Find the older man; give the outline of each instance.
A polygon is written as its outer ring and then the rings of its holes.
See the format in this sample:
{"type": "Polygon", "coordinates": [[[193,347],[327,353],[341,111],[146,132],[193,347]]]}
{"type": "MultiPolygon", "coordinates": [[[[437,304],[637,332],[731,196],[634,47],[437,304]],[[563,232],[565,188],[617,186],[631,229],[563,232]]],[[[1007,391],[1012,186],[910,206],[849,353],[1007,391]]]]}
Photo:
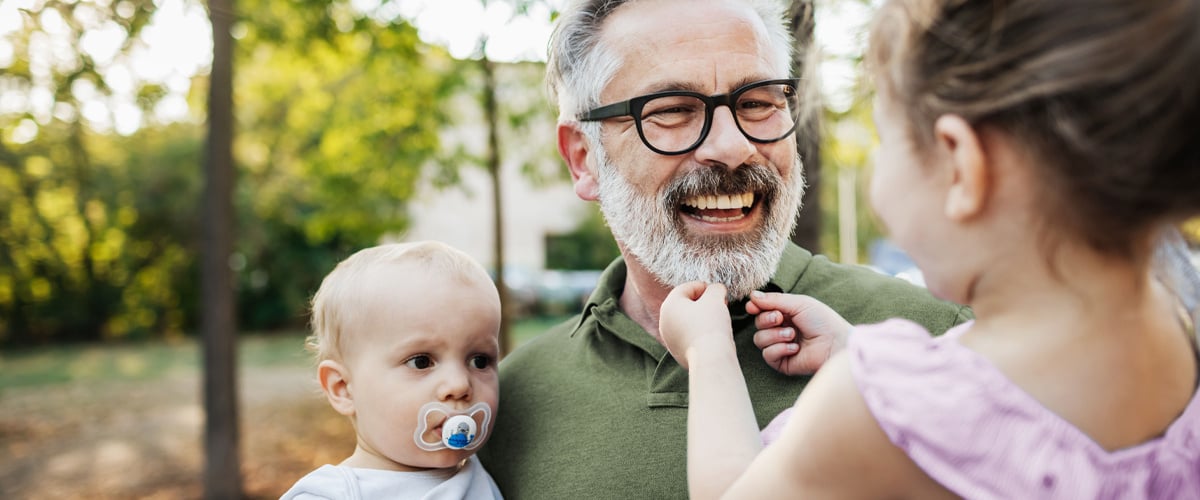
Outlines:
{"type": "MultiPolygon", "coordinates": [[[[755,342],[755,318],[744,311],[745,298],[754,289],[810,295],[832,307],[853,324],[906,316],[940,333],[970,314],[961,307],[937,301],[925,291],[859,267],[834,264],[788,242],[804,184],[793,131],[803,109],[797,80],[788,77],[791,42],[777,2],[725,0],[591,0],[574,2],[561,14],[549,49],[548,80],[559,105],[558,145],[581,199],[598,202],[623,255],[609,267],[580,315],[522,346],[501,364],[501,409],[493,435],[481,457],[506,496],[514,498],[686,498],[687,373],[662,346],[658,330],[658,309],[673,286],[693,280],[722,283],[728,287],[735,343],[760,426],[793,403],[808,378],[783,376],[769,366],[755,342]]],[[[796,352],[798,343],[789,338],[773,352],[796,352]]]]}

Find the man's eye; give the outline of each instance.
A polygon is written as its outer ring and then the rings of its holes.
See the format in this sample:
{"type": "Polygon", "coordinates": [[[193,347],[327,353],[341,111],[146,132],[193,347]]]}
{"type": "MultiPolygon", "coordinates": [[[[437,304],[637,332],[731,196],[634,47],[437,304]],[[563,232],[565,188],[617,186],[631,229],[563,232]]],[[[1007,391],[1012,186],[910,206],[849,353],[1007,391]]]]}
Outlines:
{"type": "Polygon", "coordinates": [[[689,114],[695,112],[694,108],[676,105],[678,106],[675,106],[652,110],[648,113],[644,114],[651,115],[670,115],[689,114]]]}
{"type": "Polygon", "coordinates": [[[471,366],[477,369],[485,369],[492,365],[492,361],[490,356],[482,355],[478,355],[472,357],[470,361],[471,366]]]}
{"type": "Polygon", "coordinates": [[[433,364],[432,359],[426,355],[418,355],[412,357],[405,361],[405,365],[413,369],[422,370],[430,368],[433,364]]]}

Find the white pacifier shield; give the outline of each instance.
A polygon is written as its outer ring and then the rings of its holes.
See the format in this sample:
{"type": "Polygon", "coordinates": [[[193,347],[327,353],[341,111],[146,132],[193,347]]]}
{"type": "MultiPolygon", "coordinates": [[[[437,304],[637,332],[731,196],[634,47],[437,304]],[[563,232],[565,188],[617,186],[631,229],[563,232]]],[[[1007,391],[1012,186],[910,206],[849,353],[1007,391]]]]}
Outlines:
{"type": "Polygon", "coordinates": [[[469,450],[477,448],[485,441],[484,436],[487,431],[492,409],[486,403],[480,402],[464,410],[457,410],[441,402],[431,402],[422,406],[419,412],[419,423],[417,428],[414,432],[414,440],[418,447],[427,451],[435,451],[444,449],[469,450]],[[442,426],[440,440],[436,442],[425,441],[424,436],[430,429],[429,417],[435,414],[445,415],[444,420],[438,419],[442,426]],[[481,422],[476,422],[475,417],[482,412],[481,422]]]}

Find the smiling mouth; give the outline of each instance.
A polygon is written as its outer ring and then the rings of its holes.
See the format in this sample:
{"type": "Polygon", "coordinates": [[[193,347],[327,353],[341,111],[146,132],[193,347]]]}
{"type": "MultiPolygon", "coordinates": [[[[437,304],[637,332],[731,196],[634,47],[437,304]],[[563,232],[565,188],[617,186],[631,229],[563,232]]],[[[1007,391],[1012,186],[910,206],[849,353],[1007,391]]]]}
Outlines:
{"type": "Polygon", "coordinates": [[[681,203],[681,211],[700,220],[711,223],[732,222],[745,218],[751,211],[756,200],[756,195],[752,191],[736,194],[710,195],[700,195],[687,198],[681,203]]]}

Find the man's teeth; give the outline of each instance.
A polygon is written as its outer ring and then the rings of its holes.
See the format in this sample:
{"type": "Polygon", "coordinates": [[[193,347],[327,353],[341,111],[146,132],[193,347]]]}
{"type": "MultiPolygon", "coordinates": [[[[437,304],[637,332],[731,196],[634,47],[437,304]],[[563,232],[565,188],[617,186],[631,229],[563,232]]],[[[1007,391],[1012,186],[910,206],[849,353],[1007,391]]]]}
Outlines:
{"type": "Polygon", "coordinates": [[[689,198],[684,200],[683,204],[700,210],[713,209],[740,209],[752,206],[754,199],[754,195],[751,191],[746,193],[729,195],[702,195],[689,198]]]}

